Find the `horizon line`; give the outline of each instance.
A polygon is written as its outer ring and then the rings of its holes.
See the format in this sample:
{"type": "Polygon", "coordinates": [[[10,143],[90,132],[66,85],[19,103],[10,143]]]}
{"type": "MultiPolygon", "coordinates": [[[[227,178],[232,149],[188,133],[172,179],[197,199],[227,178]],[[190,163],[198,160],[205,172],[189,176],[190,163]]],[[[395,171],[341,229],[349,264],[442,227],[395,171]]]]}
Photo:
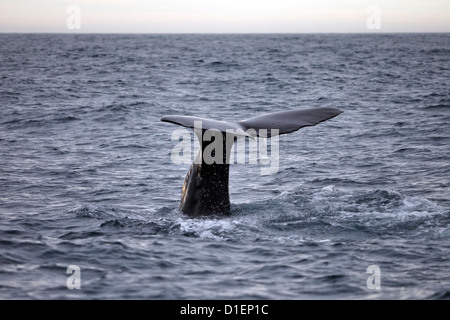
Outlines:
{"type": "Polygon", "coordinates": [[[299,34],[369,34],[373,35],[378,34],[445,34],[450,33],[450,31],[387,31],[385,32],[376,30],[378,31],[363,31],[341,32],[324,31],[310,32],[90,32],[68,31],[46,31],[42,32],[26,31],[0,31],[0,34],[46,34],[75,35],[102,34],[115,34],[146,35],[178,35],[182,34],[189,35],[251,35],[265,34],[270,35],[281,34],[279,35],[288,34],[292,35],[299,34]]]}

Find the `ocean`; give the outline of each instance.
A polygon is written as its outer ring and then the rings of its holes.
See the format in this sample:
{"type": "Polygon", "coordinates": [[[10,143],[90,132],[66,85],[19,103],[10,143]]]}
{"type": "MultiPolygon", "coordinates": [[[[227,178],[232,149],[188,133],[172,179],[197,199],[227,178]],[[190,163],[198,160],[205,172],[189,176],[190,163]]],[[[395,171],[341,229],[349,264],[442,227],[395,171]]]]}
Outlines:
{"type": "Polygon", "coordinates": [[[0,34],[0,299],[275,299],[280,300],[329,299],[450,299],[450,34],[423,34],[0,34]],[[230,121],[237,121],[272,112],[318,107],[334,107],[345,111],[337,118],[279,137],[279,168],[275,174],[261,175],[262,162],[230,165],[231,216],[190,218],[179,211],[182,183],[190,164],[174,164],[170,155],[177,142],[170,138],[174,130],[182,128],[159,120],[164,115],[186,115],[230,121]]]}

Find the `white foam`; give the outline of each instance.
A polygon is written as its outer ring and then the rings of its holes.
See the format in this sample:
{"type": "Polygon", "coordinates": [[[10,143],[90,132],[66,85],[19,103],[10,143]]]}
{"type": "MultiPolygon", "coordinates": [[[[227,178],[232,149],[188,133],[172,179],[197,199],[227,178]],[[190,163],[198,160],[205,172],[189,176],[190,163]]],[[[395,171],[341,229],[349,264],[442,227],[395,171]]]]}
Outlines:
{"type": "Polygon", "coordinates": [[[204,239],[225,240],[224,236],[232,231],[236,228],[236,222],[232,220],[225,219],[221,220],[217,219],[189,219],[177,218],[177,224],[179,224],[180,232],[185,233],[192,233],[200,238],[204,239]]]}
{"type": "Polygon", "coordinates": [[[324,187],[323,186],[322,191],[328,192],[331,192],[335,191],[335,186],[333,185],[329,185],[324,187]]]}

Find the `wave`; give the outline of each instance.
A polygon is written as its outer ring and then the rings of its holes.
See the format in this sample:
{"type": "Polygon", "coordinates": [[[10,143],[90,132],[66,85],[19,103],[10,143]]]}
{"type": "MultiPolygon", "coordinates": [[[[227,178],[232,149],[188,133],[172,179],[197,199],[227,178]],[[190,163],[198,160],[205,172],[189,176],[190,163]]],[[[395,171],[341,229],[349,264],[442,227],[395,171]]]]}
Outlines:
{"type": "Polygon", "coordinates": [[[119,103],[107,104],[93,110],[95,112],[107,113],[114,112],[127,112],[131,110],[133,107],[146,103],[143,101],[131,101],[133,102],[125,103],[119,103]]]}
{"type": "Polygon", "coordinates": [[[450,108],[450,104],[437,104],[435,105],[430,105],[423,108],[425,110],[448,110],[450,108]]]}
{"type": "Polygon", "coordinates": [[[64,124],[75,121],[79,121],[80,118],[70,115],[61,114],[59,115],[48,115],[48,117],[41,119],[31,119],[15,118],[9,119],[1,123],[3,125],[9,129],[32,128],[39,128],[46,127],[57,124],[64,124]]]}
{"type": "Polygon", "coordinates": [[[176,208],[164,207],[148,212],[131,211],[114,208],[104,208],[92,205],[84,205],[68,212],[79,218],[94,218],[102,221],[98,226],[98,231],[108,233],[112,230],[144,235],[162,234],[176,236],[182,236],[221,241],[268,241],[301,243],[329,241],[331,239],[365,239],[369,237],[396,237],[400,235],[404,237],[428,236],[434,238],[450,238],[448,224],[450,213],[433,201],[420,197],[408,196],[394,190],[374,190],[356,191],[340,190],[331,185],[321,189],[313,190],[299,190],[282,194],[276,198],[239,204],[232,204],[232,214],[228,217],[206,217],[193,219],[185,216],[176,208]]]}

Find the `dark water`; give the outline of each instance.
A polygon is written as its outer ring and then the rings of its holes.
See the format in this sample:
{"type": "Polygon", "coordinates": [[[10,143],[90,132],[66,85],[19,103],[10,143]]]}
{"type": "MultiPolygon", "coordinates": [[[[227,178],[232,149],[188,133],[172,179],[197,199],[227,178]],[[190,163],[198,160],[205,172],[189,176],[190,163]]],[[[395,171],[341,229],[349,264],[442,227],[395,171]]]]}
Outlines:
{"type": "Polygon", "coordinates": [[[438,299],[450,297],[450,185],[450,34],[304,35],[0,35],[0,41],[0,299],[67,299],[229,299],[438,299]],[[280,138],[280,163],[277,175],[260,175],[261,165],[232,165],[230,176],[231,218],[188,219],[178,211],[182,181],[189,165],[175,165],[171,160],[171,132],[178,127],[158,120],[165,114],[194,115],[232,121],[276,111],[315,107],[339,107],[345,112],[337,118],[280,138]],[[80,266],[81,289],[69,290],[66,285],[68,265],[80,266]],[[369,289],[367,268],[373,264],[380,268],[381,289],[369,289]]]}

